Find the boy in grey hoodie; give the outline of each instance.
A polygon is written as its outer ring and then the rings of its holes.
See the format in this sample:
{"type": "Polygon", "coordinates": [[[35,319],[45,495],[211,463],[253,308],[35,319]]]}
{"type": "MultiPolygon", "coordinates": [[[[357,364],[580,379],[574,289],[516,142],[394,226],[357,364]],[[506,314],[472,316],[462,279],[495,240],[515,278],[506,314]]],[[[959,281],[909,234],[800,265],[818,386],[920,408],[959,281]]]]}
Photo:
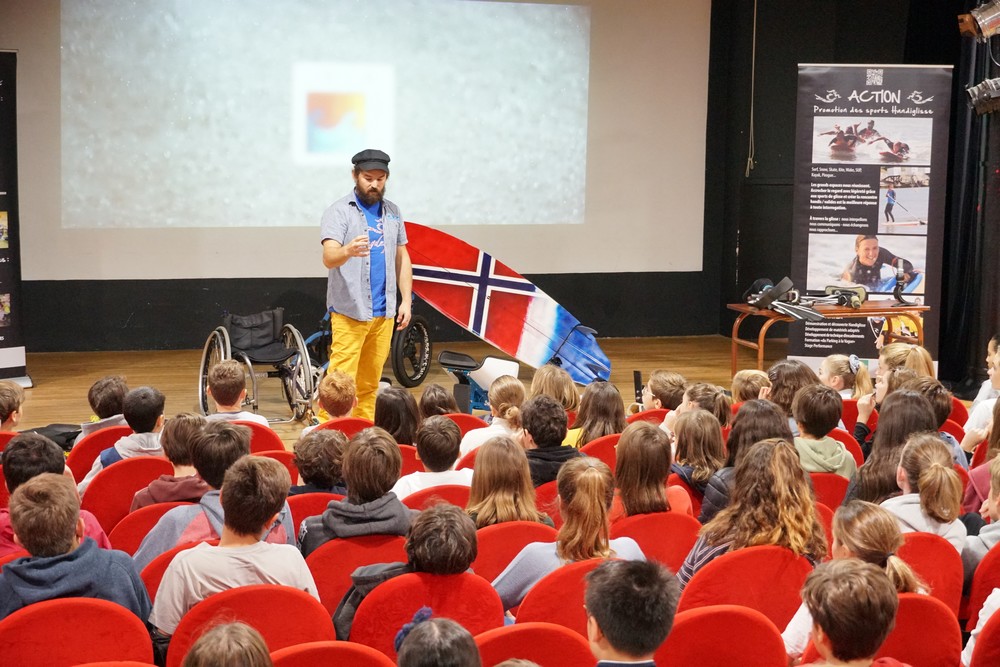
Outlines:
{"type": "Polygon", "coordinates": [[[124,552],[102,549],[90,538],[85,536],[84,523],[80,516],[80,502],[71,479],[57,473],[42,473],[19,485],[10,499],[10,515],[15,538],[32,556],[17,559],[5,565],[0,573],[0,619],[30,604],[59,598],[80,597],[108,600],[129,609],[145,622],[151,610],[151,604],[144,585],[130,559],[124,552]]]}
{"type": "Polygon", "coordinates": [[[841,417],[842,400],[837,391],[824,385],[817,384],[805,386],[796,393],[792,405],[793,417],[798,427],[800,435],[794,438],[794,446],[798,452],[803,469],[809,472],[835,473],[850,479],[855,473],[857,465],[853,457],[840,442],[828,435],[837,425],[841,417]]]}
{"type": "Polygon", "coordinates": [[[135,432],[130,435],[122,437],[111,447],[102,451],[95,461],[92,468],[78,486],[78,492],[82,496],[94,478],[105,468],[123,459],[139,456],[164,456],[160,443],[160,432],[163,427],[165,398],[161,392],[151,387],[140,387],[126,393],[123,405],[123,413],[128,426],[135,432]]]}

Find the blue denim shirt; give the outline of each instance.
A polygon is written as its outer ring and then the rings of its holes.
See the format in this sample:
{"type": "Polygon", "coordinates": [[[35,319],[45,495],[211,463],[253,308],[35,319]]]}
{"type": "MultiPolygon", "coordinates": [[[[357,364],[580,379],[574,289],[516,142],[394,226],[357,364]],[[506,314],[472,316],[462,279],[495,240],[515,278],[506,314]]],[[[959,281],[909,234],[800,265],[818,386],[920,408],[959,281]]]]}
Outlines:
{"type": "MultiPolygon", "coordinates": [[[[345,264],[330,270],[328,275],[327,306],[332,311],[359,321],[370,321],[372,317],[372,300],[370,278],[370,256],[349,258],[345,264]]],[[[359,235],[367,235],[368,226],[364,213],[358,206],[353,191],[335,202],[324,211],[321,220],[321,242],[330,239],[344,245],[359,235]]],[[[383,200],[383,232],[385,248],[386,304],[386,317],[394,317],[396,309],[397,278],[395,264],[397,247],[406,245],[407,239],[402,217],[397,206],[388,200],[383,200]]]]}

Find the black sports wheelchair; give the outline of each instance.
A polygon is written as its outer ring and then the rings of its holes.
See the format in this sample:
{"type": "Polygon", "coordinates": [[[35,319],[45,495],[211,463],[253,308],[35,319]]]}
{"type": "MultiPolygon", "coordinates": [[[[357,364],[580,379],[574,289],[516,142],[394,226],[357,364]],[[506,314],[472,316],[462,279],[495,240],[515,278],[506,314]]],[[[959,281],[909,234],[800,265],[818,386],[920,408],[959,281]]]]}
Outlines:
{"type": "MultiPolygon", "coordinates": [[[[317,331],[305,339],[293,325],[282,322],[284,309],[280,307],[251,315],[224,314],[222,324],[212,331],[205,343],[201,357],[198,392],[200,413],[208,415],[210,409],[207,391],[207,380],[212,367],[222,361],[234,359],[243,363],[248,380],[248,392],[243,404],[256,414],[259,406],[258,379],[275,378],[280,379],[282,393],[292,413],[291,418],[268,418],[272,423],[287,423],[299,420],[313,421],[312,403],[320,381],[326,373],[332,337],[328,312],[321,320],[317,331]],[[263,371],[264,366],[272,369],[263,371]]],[[[405,330],[393,332],[390,356],[393,374],[400,385],[408,388],[420,385],[429,371],[432,347],[428,323],[424,317],[414,314],[405,330]]]]}

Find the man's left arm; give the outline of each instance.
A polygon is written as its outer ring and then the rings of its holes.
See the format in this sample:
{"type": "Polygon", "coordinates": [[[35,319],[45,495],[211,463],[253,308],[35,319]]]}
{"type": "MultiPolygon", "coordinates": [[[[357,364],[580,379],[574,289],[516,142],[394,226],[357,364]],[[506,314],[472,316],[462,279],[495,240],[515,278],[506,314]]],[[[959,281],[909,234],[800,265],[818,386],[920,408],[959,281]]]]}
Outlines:
{"type": "Polygon", "coordinates": [[[396,249],[395,265],[397,280],[397,284],[401,297],[397,310],[397,330],[401,330],[408,326],[411,318],[412,288],[413,279],[411,262],[406,245],[399,245],[396,249]]]}

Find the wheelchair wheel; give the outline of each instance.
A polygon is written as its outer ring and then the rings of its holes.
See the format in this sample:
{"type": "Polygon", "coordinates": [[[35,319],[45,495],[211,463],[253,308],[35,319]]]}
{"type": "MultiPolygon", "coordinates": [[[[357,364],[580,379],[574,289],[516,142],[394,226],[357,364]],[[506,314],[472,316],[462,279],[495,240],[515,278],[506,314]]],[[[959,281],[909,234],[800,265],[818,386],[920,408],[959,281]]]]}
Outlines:
{"type": "Polygon", "coordinates": [[[403,387],[412,388],[421,384],[429,372],[432,350],[432,343],[428,324],[425,318],[419,315],[414,315],[409,325],[403,331],[395,331],[392,340],[390,357],[394,376],[403,387]]]}
{"type": "Polygon", "coordinates": [[[220,326],[215,329],[209,336],[204,346],[200,364],[198,393],[199,399],[198,407],[201,415],[209,415],[209,403],[207,393],[208,374],[215,365],[232,357],[230,340],[227,330],[220,326]]]}
{"type": "Polygon", "coordinates": [[[282,327],[281,334],[281,342],[288,348],[297,350],[295,354],[285,361],[279,371],[282,382],[283,393],[293,413],[294,420],[301,420],[311,409],[314,377],[313,370],[306,345],[299,331],[293,326],[287,324],[282,327]]]}

